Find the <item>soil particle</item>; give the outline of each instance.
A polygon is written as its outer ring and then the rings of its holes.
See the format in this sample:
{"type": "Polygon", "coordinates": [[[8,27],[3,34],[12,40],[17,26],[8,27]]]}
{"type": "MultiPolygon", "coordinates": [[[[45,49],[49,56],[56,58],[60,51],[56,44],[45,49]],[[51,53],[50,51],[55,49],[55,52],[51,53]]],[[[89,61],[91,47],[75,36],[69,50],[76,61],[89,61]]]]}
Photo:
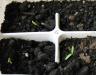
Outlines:
{"type": "Polygon", "coordinates": [[[87,64],[91,63],[91,60],[89,55],[82,53],[79,54],[79,55],[81,59],[82,60],[86,62],[87,64]]]}
{"type": "Polygon", "coordinates": [[[74,15],[70,15],[69,18],[70,22],[74,22],[75,20],[75,16],[74,15]]]}
{"type": "Polygon", "coordinates": [[[96,49],[96,42],[94,42],[90,45],[90,49],[96,49]]]}

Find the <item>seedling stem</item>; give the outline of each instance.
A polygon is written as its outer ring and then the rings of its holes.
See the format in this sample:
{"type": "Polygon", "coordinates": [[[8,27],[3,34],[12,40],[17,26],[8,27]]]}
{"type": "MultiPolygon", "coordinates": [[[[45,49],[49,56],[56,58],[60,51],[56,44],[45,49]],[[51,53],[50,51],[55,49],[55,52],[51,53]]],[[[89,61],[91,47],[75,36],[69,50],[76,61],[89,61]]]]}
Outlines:
{"type": "Polygon", "coordinates": [[[12,64],[11,58],[9,57],[8,59],[8,63],[12,64]]]}
{"type": "Polygon", "coordinates": [[[73,45],[70,49],[69,47],[70,52],[65,58],[65,60],[68,60],[74,53],[74,47],[73,45]]]}
{"type": "Polygon", "coordinates": [[[38,24],[36,22],[32,20],[32,24],[35,24],[33,25],[38,26],[38,24]]]}

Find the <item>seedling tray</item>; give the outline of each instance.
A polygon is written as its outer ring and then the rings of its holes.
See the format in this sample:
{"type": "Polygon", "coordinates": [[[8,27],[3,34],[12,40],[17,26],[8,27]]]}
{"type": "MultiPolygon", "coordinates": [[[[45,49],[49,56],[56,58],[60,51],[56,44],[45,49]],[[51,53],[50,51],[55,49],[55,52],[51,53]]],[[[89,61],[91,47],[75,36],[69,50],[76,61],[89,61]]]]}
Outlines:
{"type": "MultiPolygon", "coordinates": [[[[27,40],[43,41],[49,41],[54,43],[55,45],[55,58],[54,59],[57,64],[59,64],[61,62],[60,57],[60,51],[59,47],[60,47],[59,43],[67,38],[86,38],[87,36],[91,36],[96,37],[96,32],[94,31],[62,31],[59,26],[60,26],[60,14],[59,13],[55,13],[54,15],[55,19],[55,28],[51,31],[47,32],[49,31],[43,32],[23,32],[15,33],[17,32],[13,33],[0,33],[0,39],[9,38],[17,38],[27,40]]],[[[6,3],[3,5],[9,4],[11,1],[9,3],[7,0],[3,2],[6,3]]],[[[4,11],[2,11],[3,15],[4,18],[4,11]]],[[[5,10],[5,6],[3,8],[3,10],[5,10]]],[[[23,1],[24,0],[20,1],[23,2],[23,1]]],[[[5,19],[3,18],[2,18],[3,20],[5,19]]]]}

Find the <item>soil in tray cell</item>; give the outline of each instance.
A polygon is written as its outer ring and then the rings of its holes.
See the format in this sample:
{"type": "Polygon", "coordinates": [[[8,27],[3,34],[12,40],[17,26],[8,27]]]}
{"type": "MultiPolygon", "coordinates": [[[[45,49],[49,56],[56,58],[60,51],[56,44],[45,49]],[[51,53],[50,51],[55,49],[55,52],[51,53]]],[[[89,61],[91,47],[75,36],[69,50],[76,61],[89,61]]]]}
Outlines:
{"type": "Polygon", "coordinates": [[[55,27],[55,13],[59,13],[60,15],[60,26],[59,26],[61,30],[66,31],[95,31],[96,29],[96,1],[66,1],[61,2],[59,1],[52,1],[48,2],[46,1],[42,2],[44,1],[36,2],[28,2],[26,1],[22,3],[18,2],[13,2],[9,4],[6,6],[5,15],[5,19],[3,23],[2,22],[1,32],[5,33],[14,32],[30,32],[47,31],[52,31],[55,27]]]}
{"type": "Polygon", "coordinates": [[[57,66],[57,65],[54,61],[55,55],[54,57],[55,53],[54,55],[55,51],[55,45],[51,42],[47,41],[39,42],[31,40],[32,41],[27,41],[19,39],[15,39],[11,38],[12,39],[2,39],[0,42],[0,69],[3,74],[25,74],[40,75],[49,75],[51,71],[55,69],[57,66]]]}
{"type": "Polygon", "coordinates": [[[60,29],[64,31],[95,31],[96,29],[96,1],[84,1],[86,2],[82,1],[84,2],[80,1],[72,1],[68,2],[64,1],[61,5],[62,5],[60,9],[61,9],[60,12],[61,17],[60,15],[61,18],[59,19],[61,20],[60,25],[60,29]]]}
{"type": "Polygon", "coordinates": [[[67,39],[61,42],[60,45],[60,49],[61,53],[60,51],[61,55],[60,53],[61,57],[60,55],[61,60],[61,64],[60,64],[62,69],[62,73],[65,75],[96,75],[96,37],[89,37],[85,38],[75,38],[67,39]]]}
{"type": "Polygon", "coordinates": [[[50,2],[41,2],[43,1],[37,2],[28,2],[26,1],[22,3],[18,2],[13,2],[7,5],[6,4],[5,15],[5,19],[3,23],[2,22],[1,32],[5,33],[14,32],[30,32],[45,31],[52,31],[54,29],[55,25],[55,13],[53,9],[54,9],[53,6],[54,5],[50,2]]]}

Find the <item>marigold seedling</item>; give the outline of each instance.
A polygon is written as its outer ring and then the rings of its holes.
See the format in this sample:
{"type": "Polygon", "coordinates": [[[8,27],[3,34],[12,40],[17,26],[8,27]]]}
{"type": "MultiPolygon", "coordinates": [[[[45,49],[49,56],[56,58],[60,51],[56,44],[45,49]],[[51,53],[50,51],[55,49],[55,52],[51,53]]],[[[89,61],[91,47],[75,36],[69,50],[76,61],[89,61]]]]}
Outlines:
{"type": "Polygon", "coordinates": [[[65,60],[68,60],[74,53],[74,47],[73,45],[70,49],[69,47],[70,52],[65,58],[65,60]]]}
{"type": "Polygon", "coordinates": [[[32,19],[32,24],[36,26],[38,26],[38,24],[34,21],[32,19]]]}
{"type": "Polygon", "coordinates": [[[68,54],[65,58],[65,60],[68,60],[72,55],[73,54],[68,54]]]}
{"type": "Polygon", "coordinates": [[[74,52],[74,46],[72,46],[71,50],[71,54],[75,53],[74,52]]]}

